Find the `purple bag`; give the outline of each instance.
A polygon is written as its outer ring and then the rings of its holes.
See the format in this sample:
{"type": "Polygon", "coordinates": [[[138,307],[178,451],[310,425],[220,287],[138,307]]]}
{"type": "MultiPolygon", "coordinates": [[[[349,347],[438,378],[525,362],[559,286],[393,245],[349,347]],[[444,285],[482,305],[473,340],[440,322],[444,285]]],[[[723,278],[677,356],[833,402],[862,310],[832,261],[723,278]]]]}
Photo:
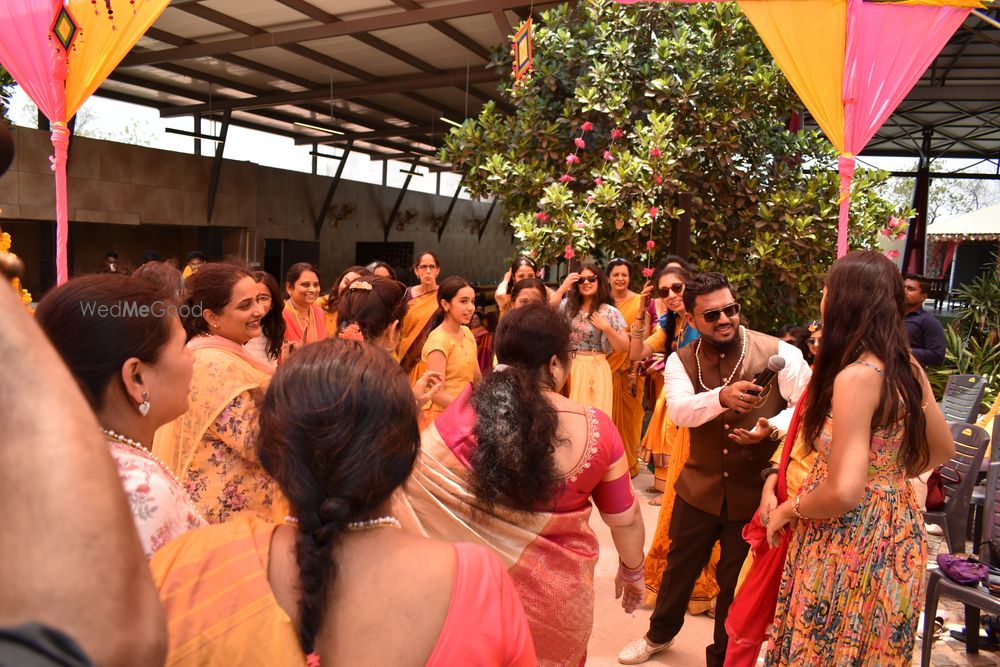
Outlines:
{"type": "Polygon", "coordinates": [[[956,583],[971,586],[986,581],[989,573],[989,566],[974,557],[970,557],[960,554],[938,554],[937,563],[943,573],[950,579],[956,583]]]}

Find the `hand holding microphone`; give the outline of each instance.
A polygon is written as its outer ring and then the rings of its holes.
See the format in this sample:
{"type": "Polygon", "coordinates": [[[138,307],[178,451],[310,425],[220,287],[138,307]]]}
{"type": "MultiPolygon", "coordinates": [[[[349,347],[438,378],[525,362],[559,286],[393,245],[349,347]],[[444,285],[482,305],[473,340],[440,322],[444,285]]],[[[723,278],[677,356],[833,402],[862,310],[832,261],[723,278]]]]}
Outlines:
{"type": "Polygon", "coordinates": [[[785,359],[779,355],[772,355],[768,360],[766,368],[758,373],[752,380],[753,384],[762,388],[759,390],[747,390],[747,393],[757,396],[765,392],[786,364],[785,359]]]}

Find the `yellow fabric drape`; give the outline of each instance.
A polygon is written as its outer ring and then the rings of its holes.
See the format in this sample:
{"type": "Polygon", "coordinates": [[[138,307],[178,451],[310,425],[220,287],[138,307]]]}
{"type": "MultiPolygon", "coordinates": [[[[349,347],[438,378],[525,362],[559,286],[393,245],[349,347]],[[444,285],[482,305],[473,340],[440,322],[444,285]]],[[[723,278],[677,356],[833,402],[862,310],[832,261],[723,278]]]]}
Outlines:
{"type": "MultiPolygon", "coordinates": [[[[676,494],[674,486],[690,454],[690,429],[675,426],[667,417],[667,437],[670,454],[669,466],[666,470],[666,482],[654,537],[645,562],[644,578],[647,589],[647,602],[652,603],[660,586],[671,544],[669,529],[676,494]]],[[[688,605],[689,612],[695,614],[704,613],[711,608],[719,592],[719,588],[716,578],[716,572],[721,552],[718,541],[713,547],[709,562],[704,567],[693,589],[688,605]]]]}
{"type": "MultiPolygon", "coordinates": [[[[630,361],[628,353],[614,353],[608,355],[607,360],[612,372],[613,384],[613,411],[612,418],[622,438],[625,448],[631,475],[638,473],[637,451],[640,443],[643,417],[643,395],[644,383],[642,377],[637,378],[630,372],[633,365],[630,361]],[[634,382],[635,394],[631,389],[634,382]]],[[[632,327],[639,315],[641,299],[637,293],[616,306],[625,319],[627,329],[632,327]]]]}
{"type": "Polygon", "coordinates": [[[842,94],[846,46],[846,0],[739,0],[739,7],[751,22],[798,95],[830,141],[842,153],[845,143],[842,94]]]}
{"type": "Polygon", "coordinates": [[[127,0],[112,0],[113,20],[109,18],[104,1],[95,5],[89,0],[69,0],[68,6],[81,31],[68,55],[69,64],[66,85],[66,119],[71,118],[96,89],[100,86],[167,6],[171,0],[136,0],[134,5],[127,0]]]}
{"type": "Polygon", "coordinates": [[[398,349],[400,357],[404,356],[438,308],[436,289],[434,292],[423,294],[408,301],[408,311],[402,323],[401,338],[398,349]]]}

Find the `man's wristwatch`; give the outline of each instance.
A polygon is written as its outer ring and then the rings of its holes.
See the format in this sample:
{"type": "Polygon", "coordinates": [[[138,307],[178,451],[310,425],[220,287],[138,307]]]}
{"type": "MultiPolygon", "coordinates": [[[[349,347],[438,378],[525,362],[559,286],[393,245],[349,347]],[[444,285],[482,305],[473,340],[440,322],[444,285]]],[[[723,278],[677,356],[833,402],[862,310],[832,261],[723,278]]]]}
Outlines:
{"type": "Polygon", "coordinates": [[[770,440],[777,442],[781,442],[782,436],[778,428],[772,427],[769,433],[770,440]]]}
{"type": "Polygon", "coordinates": [[[762,470],[760,474],[762,481],[766,482],[768,478],[773,474],[778,474],[778,468],[772,467],[767,467],[762,470]]]}

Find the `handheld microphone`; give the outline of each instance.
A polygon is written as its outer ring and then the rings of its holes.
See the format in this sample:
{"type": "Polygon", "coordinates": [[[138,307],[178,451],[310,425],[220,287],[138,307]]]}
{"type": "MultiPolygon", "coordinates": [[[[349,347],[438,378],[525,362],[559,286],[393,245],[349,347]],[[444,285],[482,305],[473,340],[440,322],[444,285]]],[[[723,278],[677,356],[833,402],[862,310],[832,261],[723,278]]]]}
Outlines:
{"type": "MultiPolygon", "coordinates": [[[[779,355],[772,355],[768,360],[766,368],[758,373],[751,381],[762,388],[762,392],[767,390],[768,386],[773,382],[779,372],[785,367],[786,363],[785,359],[779,355]]],[[[757,396],[759,396],[760,392],[748,390],[746,393],[757,396]]]]}

